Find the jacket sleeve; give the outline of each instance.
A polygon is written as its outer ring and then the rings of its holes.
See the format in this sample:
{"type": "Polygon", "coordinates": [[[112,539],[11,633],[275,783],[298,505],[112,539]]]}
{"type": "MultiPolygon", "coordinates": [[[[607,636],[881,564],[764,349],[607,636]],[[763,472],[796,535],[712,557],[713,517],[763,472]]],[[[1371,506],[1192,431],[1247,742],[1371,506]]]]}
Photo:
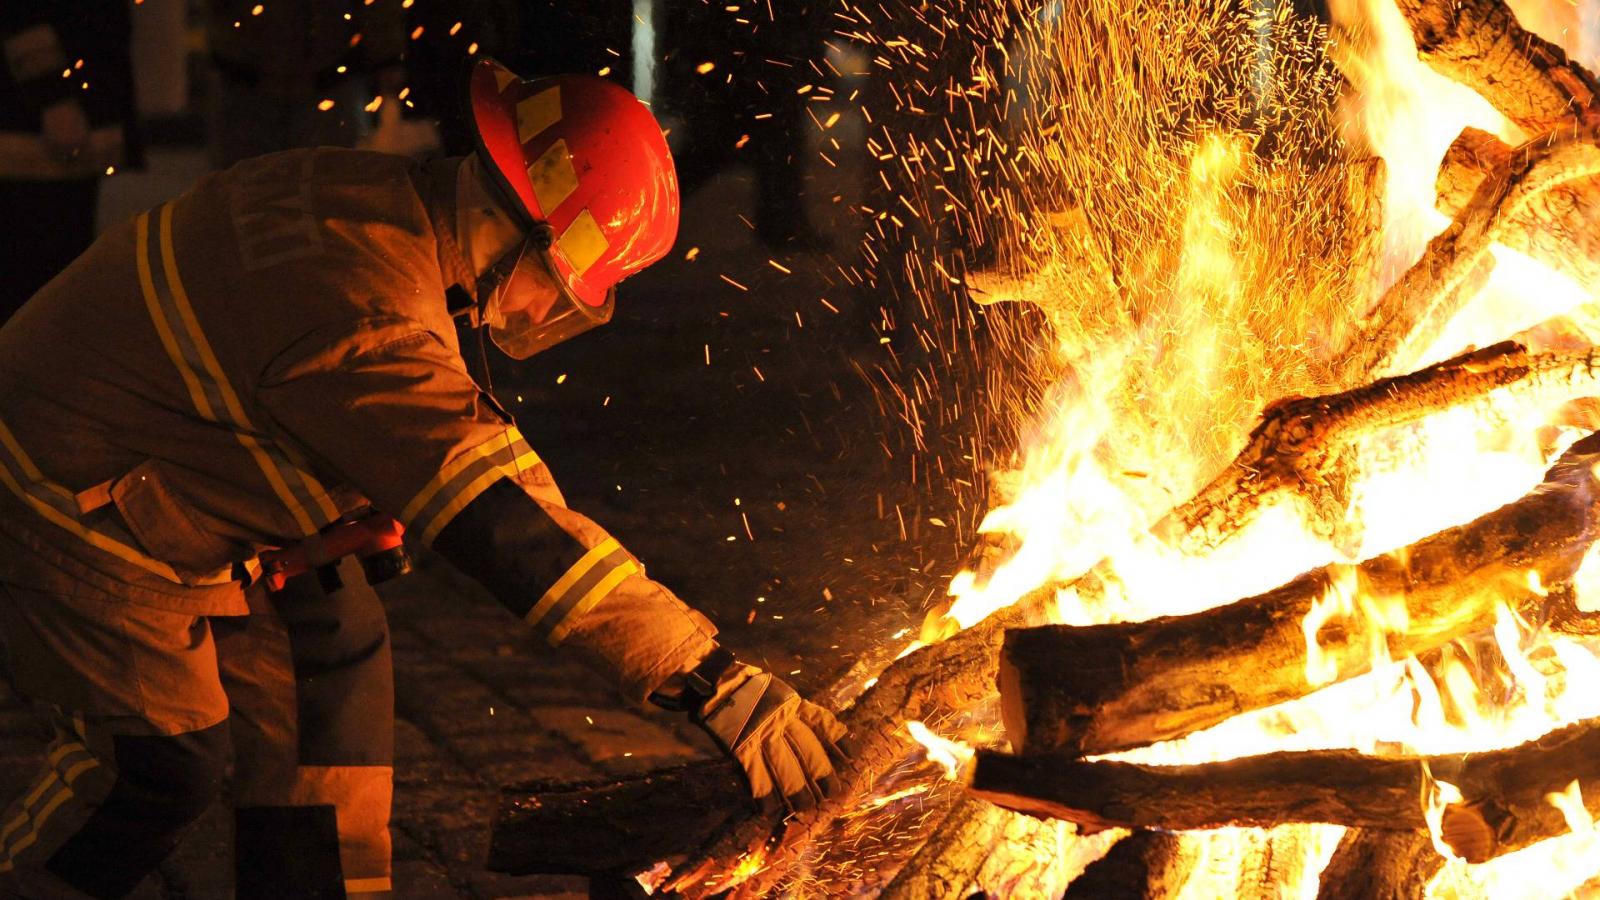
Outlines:
{"type": "Polygon", "coordinates": [[[553,645],[566,645],[616,682],[628,698],[639,703],[666,679],[710,650],[715,627],[646,574],[639,562],[593,521],[565,507],[547,469],[510,420],[473,382],[458,354],[421,326],[391,320],[367,322],[330,344],[273,365],[257,387],[257,401],[286,437],[404,523],[409,533],[486,587],[512,612],[530,624],[553,645]]]}

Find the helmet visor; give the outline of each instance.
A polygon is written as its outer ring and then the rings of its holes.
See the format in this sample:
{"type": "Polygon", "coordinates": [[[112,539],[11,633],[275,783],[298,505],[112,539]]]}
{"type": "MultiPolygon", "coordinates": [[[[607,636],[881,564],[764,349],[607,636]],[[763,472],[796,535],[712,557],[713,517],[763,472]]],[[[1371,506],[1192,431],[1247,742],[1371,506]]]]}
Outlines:
{"type": "Polygon", "coordinates": [[[601,306],[591,306],[583,302],[559,279],[553,279],[559,286],[554,303],[540,320],[536,320],[524,310],[492,317],[488,324],[490,338],[503,353],[517,360],[525,360],[546,349],[609,321],[614,313],[615,289],[608,290],[601,306]]]}

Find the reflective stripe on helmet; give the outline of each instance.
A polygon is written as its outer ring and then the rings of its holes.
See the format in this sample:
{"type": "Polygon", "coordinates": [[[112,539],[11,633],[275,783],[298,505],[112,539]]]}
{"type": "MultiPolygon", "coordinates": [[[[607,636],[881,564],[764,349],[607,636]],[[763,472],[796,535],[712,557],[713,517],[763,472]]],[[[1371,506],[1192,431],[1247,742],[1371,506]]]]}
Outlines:
{"type": "Polygon", "coordinates": [[[575,273],[580,276],[587,272],[609,247],[609,242],[590,211],[585,208],[558,238],[555,243],[575,273]]]}
{"type": "MultiPolygon", "coordinates": [[[[526,144],[561,119],[561,100],[559,87],[552,87],[524,99],[517,104],[516,112],[519,140],[526,144]]],[[[506,85],[502,83],[499,89],[504,90],[506,85]]]]}
{"type": "Polygon", "coordinates": [[[574,167],[565,141],[557,140],[538,158],[528,166],[528,173],[535,196],[540,206],[547,214],[556,209],[579,189],[579,177],[574,167]]]}

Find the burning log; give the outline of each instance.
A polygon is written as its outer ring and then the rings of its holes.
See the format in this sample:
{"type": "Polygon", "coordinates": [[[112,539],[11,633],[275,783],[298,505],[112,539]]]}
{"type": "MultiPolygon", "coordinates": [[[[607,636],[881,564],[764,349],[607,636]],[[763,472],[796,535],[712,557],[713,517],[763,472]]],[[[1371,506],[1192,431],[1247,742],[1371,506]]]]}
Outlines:
{"type": "Polygon", "coordinates": [[[585,804],[583,790],[536,785],[505,788],[491,844],[490,868],[516,874],[541,872],[586,873],[596,871],[643,870],[659,860],[688,855],[688,860],[674,867],[667,888],[695,898],[730,889],[730,871],[759,854],[763,866],[740,885],[735,896],[758,896],[782,879],[808,849],[810,841],[865,798],[876,778],[899,762],[915,745],[903,727],[906,720],[942,717],[992,698],[998,651],[1006,628],[1038,621],[1055,590],[1046,588],[950,639],[920,649],[891,664],[840,718],[850,730],[851,759],[838,772],[839,791],[820,807],[788,818],[749,807],[741,783],[734,792],[717,780],[731,770],[719,760],[686,767],[676,779],[640,776],[610,784],[606,795],[619,801],[585,804]],[[633,832],[618,832],[609,812],[633,797],[649,798],[651,804],[679,804],[687,808],[750,809],[714,827],[685,827],[681,821],[636,814],[629,818],[633,832]],[[587,848],[588,841],[597,834],[614,846],[587,848]]]}
{"type": "Polygon", "coordinates": [[[837,793],[815,809],[791,816],[787,821],[773,813],[756,813],[721,831],[692,855],[690,862],[675,869],[668,887],[690,897],[704,897],[728,889],[726,869],[752,847],[764,847],[765,867],[738,886],[732,897],[757,897],[779,882],[807,850],[813,838],[867,795],[875,778],[901,760],[912,745],[902,724],[907,720],[936,719],[992,698],[998,650],[1006,629],[1037,619],[1055,592],[1045,589],[950,639],[917,650],[893,664],[839,717],[849,730],[850,759],[839,769],[837,793]]]}
{"type": "Polygon", "coordinates": [[[1274,753],[1200,765],[1152,766],[1110,761],[1087,761],[1056,753],[1015,756],[979,750],[971,790],[976,795],[1003,807],[1092,827],[1140,827],[1178,830],[1320,822],[1388,831],[1416,832],[1427,828],[1423,803],[1431,777],[1458,787],[1463,799],[1444,808],[1441,838],[1467,862],[1479,863],[1569,831],[1568,821],[1548,796],[1565,791],[1573,780],[1593,786],[1582,793],[1585,807],[1600,812],[1600,720],[1586,720],[1513,748],[1463,754],[1375,757],[1345,750],[1274,753]]]}
{"type": "MultiPolygon", "coordinates": [[[[1568,181],[1547,191],[1511,217],[1497,240],[1572,278],[1592,294],[1600,294],[1600,179],[1568,181]]],[[[1517,151],[1489,133],[1468,127],[1450,147],[1441,164],[1436,184],[1439,210],[1448,215],[1457,215],[1489,173],[1509,168],[1517,151]]]]}
{"type": "Polygon", "coordinates": [[[1424,829],[1409,832],[1369,829],[1352,829],[1345,834],[1334,854],[1321,874],[1318,895],[1319,900],[1343,900],[1350,897],[1360,897],[1372,900],[1409,900],[1425,896],[1427,885],[1444,865],[1445,860],[1435,850],[1429,833],[1424,829]]]}
{"type": "Polygon", "coordinates": [[[1296,494],[1306,497],[1312,530],[1328,538],[1336,534],[1346,519],[1349,495],[1345,450],[1354,439],[1485,398],[1491,391],[1506,390],[1531,399],[1555,403],[1596,392],[1600,385],[1600,353],[1530,355],[1520,345],[1505,343],[1469,353],[1424,369],[1326,397],[1292,399],[1269,407],[1242,451],[1226,469],[1192,499],[1170,512],[1153,530],[1167,542],[1191,554],[1213,549],[1254,519],[1271,501],[1296,494]]]}
{"type": "Polygon", "coordinates": [[[1398,0],[1398,5],[1412,29],[1421,59],[1436,71],[1475,90],[1529,134],[1543,132],[1590,108],[1600,96],[1600,84],[1585,68],[1569,60],[1561,48],[1523,29],[1503,0],[1398,0]]]}
{"type": "Polygon", "coordinates": [[[1175,897],[1194,865],[1190,855],[1183,852],[1182,840],[1178,835],[1163,831],[1139,831],[1118,842],[1100,859],[1088,866],[1080,877],[1072,881],[1062,900],[1123,900],[1130,897],[1175,897]]]}
{"type": "Polygon", "coordinates": [[[1549,133],[1524,144],[1503,168],[1484,179],[1448,227],[1433,238],[1420,259],[1383,295],[1366,317],[1343,362],[1344,383],[1359,383],[1367,374],[1404,369],[1423,352],[1460,305],[1475,292],[1492,244],[1514,226],[1515,218],[1547,192],[1566,183],[1600,175],[1600,136],[1592,126],[1549,133]]]}
{"type": "Polygon", "coordinates": [[[1345,232],[1340,254],[1347,267],[1351,287],[1359,286],[1357,300],[1364,309],[1380,277],[1380,265],[1383,253],[1383,216],[1387,168],[1382,158],[1374,156],[1353,161],[1345,167],[1345,232]]]}
{"type": "Polygon", "coordinates": [[[1078,755],[1112,752],[1174,738],[1218,723],[1240,713],[1300,697],[1320,687],[1368,671],[1380,642],[1395,659],[1420,654],[1456,638],[1491,628],[1499,604],[1542,603],[1546,589],[1530,582],[1532,572],[1546,585],[1562,585],[1570,579],[1597,536],[1589,524],[1600,511],[1600,484],[1592,467],[1600,461],[1600,435],[1579,442],[1550,470],[1541,486],[1519,500],[1471,522],[1355,566],[1335,565],[1310,572],[1273,591],[1193,615],[1081,627],[1047,626],[1010,631],[1005,638],[999,674],[1003,714],[1011,743],[1030,753],[1058,750],[1078,755]],[[1306,622],[1314,607],[1340,597],[1403,604],[1407,626],[1388,635],[1371,615],[1332,617],[1313,637],[1322,662],[1318,683],[1309,679],[1306,622]]]}

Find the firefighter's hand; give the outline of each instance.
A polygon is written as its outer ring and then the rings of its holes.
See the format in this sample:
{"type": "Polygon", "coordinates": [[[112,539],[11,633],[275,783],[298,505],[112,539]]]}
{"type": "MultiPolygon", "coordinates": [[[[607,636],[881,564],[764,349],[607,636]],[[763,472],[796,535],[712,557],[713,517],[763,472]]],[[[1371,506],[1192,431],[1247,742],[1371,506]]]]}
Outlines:
{"type": "Polygon", "coordinates": [[[793,688],[771,674],[751,665],[735,664],[718,680],[716,692],[693,717],[745,770],[754,798],[765,806],[780,801],[791,811],[811,809],[835,788],[835,761],[845,758],[837,743],[847,732],[829,711],[802,698],[793,688]]]}
{"type": "Polygon", "coordinates": [[[52,104],[41,110],[41,133],[46,148],[52,156],[61,162],[73,162],[82,154],[89,137],[89,122],[81,105],[76,99],[67,99],[52,104]]]}

